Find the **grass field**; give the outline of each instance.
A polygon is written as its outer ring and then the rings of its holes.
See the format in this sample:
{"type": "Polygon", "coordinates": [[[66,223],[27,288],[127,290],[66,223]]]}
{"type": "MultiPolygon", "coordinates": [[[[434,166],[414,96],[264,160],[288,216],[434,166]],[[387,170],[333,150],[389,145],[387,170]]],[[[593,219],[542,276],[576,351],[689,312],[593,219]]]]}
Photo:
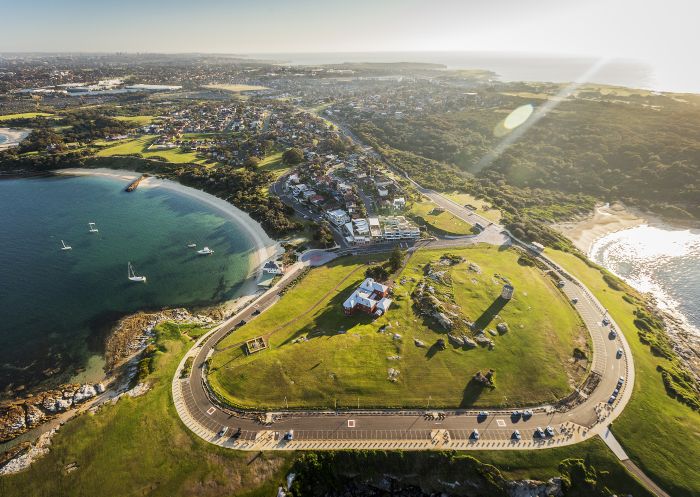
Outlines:
{"type": "Polygon", "coordinates": [[[68,423],[54,436],[50,453],[32,465],[28,471],[12,476],[0,477],[0,493],[3,497],[50,496],[69,495],[77,497],[104,496],[112,497],[145,495],[166,497],[195,495],[212,497],[224,495],[249,496],[268,496],[276,494],[278,482],[282,481],[293,454],[280,452],[260,454],[232,451],[208,444],[191,433],[179,420],[171,398],[170,386],[177,364],[191,341],[180,336],[175,326],[161,325],[159,344],[165,351],[158,353],[155,372],[147,379],[154,386],[146,395],[136,398],[123,398],[116,405],[103,407],[96,415],[84,415],[68,423]],[[76,471],[68,472],[64,469],[70,464],[77,464],[76,471]]]}
{"type": "Polygon", "coordinates": [[[636,378],[633,395],[623,414],[614,422],[613,431],[631,458],[653,479],[674,497],[700,495],[700,414],[671,398],[667,395],[660,374],[656,369],[657,365],[668,366],[668,361],[651,353],[648,345],[641,343],[633,323],[635,306],[623,300],[624,292],[611,289],[602,278],[602,274],[573,255],[556,251],[547,250],[547,254],[587,285],[609,311],[626,336],[632,349],[635,364],[636,378]]]}
{"type": "Polygon", "coordinates": [[[497,224],[501,218],[501,212],[497,209],[493,208],[489,203],[483,200],[466,193],[452,192],[444,195],[451,200],[461,205],[470,205],[476,208],[476,213],[497,224]]]}
{"type": "Polygon", "coordinates": [[[332,407],[337,400],[339,406],[367,406],[426,406],[431,396],[430,406],[492,406],[521,405],[553,400],[567,395],[585,372],[585,366],[573,363],[573,348],[587,348],[587,334],[574,310],[550,281],[534,268],[520,265],[516,250],[499,251],[496,247],[480,246],[451,252],[479,265],[481,273],[467,270],[467,262],[451,267],[452,283],[447,285],[434,284],[438,291],[452,291],[464,314],[484,329],[493,329],[501,319],[508,323],[510,332],[493,338],[496,349],[478,348],[469,351],[449,345],[439,352],[433,344],[447,335],[433,323],[414,314],[410,294],[423,274],[423,265],[440,257],[445,251],[417,251],[400,276],[406,278],[405,284],[396,284],[393,307],[382,317],[374,319],[363,314],[347,317],[342,314],[342,303],[365,276],[362,260],[343,258],[329,265],[312,270],[300,284],[292,289],[273,307],[222,341],[212,360],[211,384],[217,393],[234,404],[250,407],[282,407],[286,396],[289,407],[332,407]],[[469,381],[475,372],[489,368],[496,369],[496,390],[482,390],[469,381]],[[270,349],[247,357],[240,346],[246,340],[261,335],[267,339],[270,349]],[[503,284],[494,273],[507,276],[516,288],[515,298],[505,304],[498,298],[503,284]],[[399,369],[398,382],[388,380],[388,368],[399,369]],[[414,338],[425,342],[425,348],[415,346],[414,338]],[[391,328],[381,332],[382,327],[390,324],[391,328]],[[306,341],[295,343],[302,336],[306,341]]]}
{"type": "Polygon", "coordinates": [[[210,84],[203,87],[210,89],[224,90],[235,93],[240,93],[246,91],[256,91],[269,89],[267,87],[254,85],[240,84],[210,84]]]}
{"type": "Polygon", "coordinates": [[[140,116],[116,116],[114,119],[131,123],[136,124],[140,126],[143,126],[151,123],[155,118],[154,116],[138,115],[140,116]]]}
{"type": "MultiPolygon", "coordinates": [[[[114,497],[145,495],[156,497],[200,496],[211,497],[230,495],[249,497],[274,495],[298,454],[287,452],[237,452],[207,444],[188,431],[177,417],[170,393],[170,382],[182,354],[193,342],[179,334],[176,325],[164,324],[159,327],[156,369],[147,379],[153,386],[143,397],[122,399],[116,405],[104,407],[95,415],[84,415],[68,423],[54,436],[51,451],[24,472],[14,476],[0,477],[0,495],[5,497],[48,496],[70,495],[77,497],[107,496],[114,497]],[[76,470],[69,472],[65,469],[74,465],[76,470]]],[[[575,446],[539,451],[535,455],[528,451],[486,451],[463,453],[457,456],[473,456],[485,463],[496,465],[506,479],[537,478],[543,480],[559,475],[558,465],[562,459],[573,457],[586,459],[599,470],[606,470],[598,479],[617,494],[645,497],[650,496],[629,475],[600,440],[595,439],[575,446]]],[[[377,453],[373,472],[387,471],[397,475],[419,471],[432,479],[435,453],[419,452],[406,452],[401,455],[402,467],[390,467],[382,453],[377,453]]],[[[354,464],[362,464],[365,458],[346,451],[354,464]]],[[[442,469],[443,476],[464,477],[450,474],[451,464],[445,464],[442,469]]],[[[192,335],[198,335],[202,331],[182,326],[192,335]]]]}
{"type": "Polygon", "coordinates": [[[431,202],[424,201],[422,202],[415,202],[412,206],[408,214],[416,219],[421,220],[427,225],[448,235],[463,235],[472,234],[472,226],[466,222],[447,211],[436,211],[437,205],[431,202]]]}
{"type": "Polygon", "coordinates": [[[138,138],[121,142],[116,145],[99,150],[96,155],[100,157],[106,157],[122,155],[139,154],[146,158],[161,157],[170,162],[177,163],[202,163],[205,161],[198,157],[196,153],[192,152],[184,152],[179,149],[159,150],[147,150],[148,146],[156,139],[152,136],[146,135],[138,138]]]}
{"type": "Polygon", "coordinates": [[[290,170],[290,166],[282,162],[282,152],[275,152],[277,153],[270,154],[263,158],[258,165],[259,168],[268,171],[272,172],[276,178],[284,174],[290,170]]]}
{"type": "Polygon", "coordinates": [[[19,119],[32,119],[38,117],[50,117],[54,115],[49,113],[35,112],[30,112],[28,113],[12,114],[0,115],[0,122],[8,120],[19,119]]]}

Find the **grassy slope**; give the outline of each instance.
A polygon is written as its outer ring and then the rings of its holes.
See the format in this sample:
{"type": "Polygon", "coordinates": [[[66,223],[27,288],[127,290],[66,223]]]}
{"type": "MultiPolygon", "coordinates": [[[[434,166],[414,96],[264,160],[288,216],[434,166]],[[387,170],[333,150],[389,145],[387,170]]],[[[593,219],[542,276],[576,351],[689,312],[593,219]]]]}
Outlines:
{"type": "Polygon", "coordinates": [[[253,453],[231,451],[207,444],[194,435],[180,422],[171,399],[170,383],[178,362],[190,340],[178,337],[177,328],[171,326],[162,342],[167,349],[157,359],[157,369],[148,380],[154,382],[153,389],[143,397],[122,399],[116,405],[104,407],[95,415],[84,415],[67,424],[55,435],[50,453],[31,466],[29,470],[14,476],[0,478],[0,493],[3,497],[65,495],[90,497],[100,495],[112,497],[142,495],[169,497],[179,495],[218,496],[225,495],[275,495],[277,483],[282,480],[292,453],[266,453],[258,457],[253,453]],[[66,475],[64,466],[77,462],[78,469],[66,475]]]}
{"type": "MultiPolygon", "coordinates": [[[[167,348],[158,358],[156,372],[148,379],[155,384],[147,395],[134,399],[123,399],[115,406],[104,407],[97,415],[85,415],[65,425],[54,438],[51,452],[37,462],[27,471],[15,476],[0,478],[0,493],[3,497],[68,495],[77,496],[109,495],[114,497],[138,495],[167,496],[273,495],[296,454],[290,453],[248,453],[226,450],[204,443],[189,433],[177,419],[169,392],[170,379],[183,352],[190,345],[186,339],[178,339],[175,325],[162,325],[160,342],[167,348]],[[66,475],[63,468],[70,463],[78,463],[78,469],[66,475]]],[[[609,472],[602,477],[609,488],[620,493],[644,497],[649,496],[626,472],[599,440],[592,440],[579,445],[537,452],[536,458],[531,452],[486,451],[465,453],[487,463],[497,466],[505,477],[514,479],[527,478],[548,479],[559,474],[558,465],[563,458],[588,458],[595,468],[609,472]]],[[[406,452],[403,457],[416,469],[433,462],[429,454],[418,452],[406,452]]],[[[183,326],[192,336],[202,331],[183,326]]],[[[377,471],[391,469],[378,467],[377,471]]]]}
{"type": "Polygon", "coordinates": [[[633,352],[636,374],[636,379],[633,397],[623,413],[614,423],[613,430],[631,458],[651,477],[674,497],[700,495],[700,471],[697,466],[700,459],[700,414],[667,396],[660,374],[656,370],[656,365],[667,365],[668,361],[650,354],[649,347],[640,342],[633,321],[633,306],[622,299],[623,292],[613,290],[603,281],[601,273],[570,254],[547,250],[550,256],[586,284],[608,309],[627,337],[633,352]]]}
{"type": "MultiPolygon", "coordinates": [[[[274,307],[231,335],[221,343],[212,363],[211,385],[231,402],[247,406],[283,406],[285,395],[290,406],[333,406],[337,398],[339,405],[355,405],[376,406],[425,405],[430,394],[434,406],[523,404],[553,399],[567,394],[572,390],[566,372],[574,346],[585,347],[585,333],[576,314],[554,286],[533,268],[518,265],[515,251],[500,252],[495,248],[485,246],[454,251],[481,266],[483,274],[467,273],[465,264],[454,267],[455,297],[471,320],[494,313],[493,304],[500,292],[502,282],[493,278],[494,272],[507,275],[516,286],[516,297],[498,313],[512,328],[508,334],[494,338],[497,347],[493,352],[483,348],[467,351],[450,346],[444,351],[416,347],[412,340],[417,337],[429,346],[445,334],[433,331],[433,323],[425,322],[414,314],[409,296],[415,284],[409,279],[422,277],[421,265],[438,258],[445,251],[418,251],[402,275],[409,278],[405,286],[397,285],[395,302],[386,316],[373,320],[364,314],[346,318],[342,313],[341,304],[363,278],[364,267],[355,260],[342,259],[326,267],[315,269],[274,307]],[[498,389],[481,392],[467,384],[475,371],[496,368],[498,389]],[[246,357],[240,344],[257,335],[268,336],[271,349],[246,357]],[[287,326],[280,326],[306,311],[353,270],[353,275],[324,298],[322,304],[287,326]],[[393,384],[387,378],[389,367],[400,370],[399,381],[393,384]],[[305,343],[290,343],[301,335],[310,338],[305,343]],[[390,321],[392,328],[383,334],[378,329],[390,321]],[[539,364],[539,368],[522,368],[522,364],[539,364]],[[402,340],[393,340],[393,333],[402,334],[402,340]]],[[[487,327],[494,328],[497,320],[493,320],[487,327]]]]}
{"type": "Polygon", "coordinates": [[[471,234],[472,226],[468,223],[446,211],[439,213],[432,212],[437,206],[431,202],[415,202],[409,212],[411,216],[422,219],[428,225],[449,235],[464,235],[471,234]]]}
{"type": "Polygon", "coordinates": [[[3,121],[17,119],[28,119],[38,117],[48,117],[53,115],[53,114],[38,112],[29,112],[27,113],[0,115],[0,122],[3,121]]]}
{"type": "Polygon", "coordinates": [[[282,156],[283,152],[278,152],[267,155],[263,158],[258,165],[259,168],[268,171],[272,172],[276,178],[284,174],[292,168],[288,165],[283,163],[282,160],[282,156]]]}
{"type": "Polygon", "coordinates": [[[452,192],[454,193],[446,193],[445,196],[457,203],[461,205],[469,204],[477,208],[477,213],[489,220],[498,223],[501,218],[501,214],[499,210],[494,208],[487,202],[466,193],[452,192]]]}
{"type": "Polygon", "coordinates": [[[102,157],[106,157],[118,155],[126,155],[138,153],[147,158],[157,157],[161,157],[170,162],[177,163],[199,163],[204,162],[193,152],[183,152],[179,149],[159,150],[147,150],[148,146],[155,140],[155,137],[147,135],[131,140],[125,141],[113,146],[98,151],[96,155],[102,157]]]}
{"type": "Polygon", "coordinates": [[[222,90],[237,93],[248,91],[264,90],[269,88],[262,86],[243,84],[210,84],[208,85],[204,85],[205,88],[212,89],[222,90]]]}

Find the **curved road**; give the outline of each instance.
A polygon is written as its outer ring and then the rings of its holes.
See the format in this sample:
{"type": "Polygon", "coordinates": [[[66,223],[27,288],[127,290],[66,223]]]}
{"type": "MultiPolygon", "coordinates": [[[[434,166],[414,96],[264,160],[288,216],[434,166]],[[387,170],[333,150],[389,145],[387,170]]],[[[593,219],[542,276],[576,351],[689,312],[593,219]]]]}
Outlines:
{"type": "MultiPolygon", "coordinates": [[[[190,378],[180,379],[179,368],[171,386],[178,412],[185,423],[202,438],[217,444],[240,449],[257,450],[261,449],[378,448],[428,449],[433,448],[476,449],[529,449],[571,444],[605,432],[607,424],[621,412],[630,397],[634,376],[629,348],[621,334],[611,339],[611,328],[603,324],[605,310],[585,288],[553,266],[549,270],[560,272],[566,283],[562,290],[571,299],[578,299],[576,307],[592,337],[593,353],[591,375],[595,383],[589,392],[574,393],[570,406],[532,406],[533,414],[529,419],[511,416],[511,410],[492,411],[484,418],[479,417],[477,411],[463,409],[443,410],[437,414],[427,410],[393,410],[293,411],[270,413],[238,412],[221,404],[211,397],[205,383],[206,362],[218,342],[236,329],[237,323],[254,319],[253,313],[273,305],[278,299],[278,292],[308,265],[325,263],[330,259],[320,251],[306,255],[305,261],[292,266],[280,282],[230,319],[200,339],[182,361],[181,367],[189,357],[194,357],[190,378]],[[554,427],[555,435],[541,438],[535,436],[535,428],[554,427]],[[612,407],[608,401],[621,376],[625,379],[612,407]],[[521,442],[511,438],[515,429],[521,432],[521,442]],[[475,428],[479,433],[479,441],[469,437],[475,428]],[[216,436],[225,426],[229,432],[223,437],[216,436]],[[293,440],[285,440],[284,435],[293,430],[293,440]],[[624,352],[621,358],[616,357],[618,348],[622,348],[624,352]],[[265,425],[265,417],[275,423],[265,425]],[[240,429],[240,436],[231,437],[240,429]]],[[[462,239],[425,244],[428,248],[464,244],[462,239]]],[[[481,237],[473,237],[472,244],[481,237]]]]}
{"type": "MultiPolygon", "coordinates": [[[[564,404],[531,406],[532,414],[527,420],[522,415],[514,416],[511,410],[492,410],[484,417],[477,410],[459,409],[432,411],[428,408],[408,410],[349,410],[261,412],[239,411],[222,404],[212,397],[206,385],[207,361],[219,341],[234,331],[240,321],[254,319],[254,313],[270,307],[279,299],[278,293],[308,266],[325,264],[338,255],[322,251],[310,251],[284,275],[278,283],[231,318],[201,338],[182,360],[173,379],[172,392],[177,411],[184,423],[197,435],[211,443],[239,450],[361,449],[416,450],[444,449],[467,450],[532,450],[573,444],[599,435],[629,470],[655,494],[664,497],[668,495],[631,462],[608,428],[609,424],[621,413],[631,397],[634,381],[634,369],[630,347],[622,333],[612,334],[611,330],[619,328],[600,303],[584,285],[541,254],[537,257],[565,283],[562,290],[570,300],[577,299],[576,307],[591,336],[593,349],[591,372],[585,385],[575,391],[564,404]],[[179,372],[190,357],[193,361],[190,375],[182,380],[179,372]],[[552,427],[552,435],[539,436],[538,427],[552,427]],[[515,440],[514,430],[519,430],[521,439],[515,440]],[[611,404],[609,399],[616,389],[617,394],[611,404]],[[474,438],[475,429],[480,435],[474,438]]],[[[501,227],[435,192],[424,188],[408,178],[421,192],[446,210],[472,224],[478,222],[487,228],[477,236],[417,243],[411,249],[456,247],[482,242],[498,245],[522,244],[501,227]]]]}

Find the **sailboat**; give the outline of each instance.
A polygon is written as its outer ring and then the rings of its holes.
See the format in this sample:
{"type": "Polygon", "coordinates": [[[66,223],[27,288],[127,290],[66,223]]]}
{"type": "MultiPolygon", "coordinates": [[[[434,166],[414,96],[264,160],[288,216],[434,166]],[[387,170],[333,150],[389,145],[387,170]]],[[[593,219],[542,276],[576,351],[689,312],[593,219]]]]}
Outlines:
{"type": "Polygon", "coordinates": [[[96,226],[96,223],[92,222],[89,222],[89,232],[91,233],[95,233],[99,232],[99,231],[96,226]]]}
{"type": "Polygon", "coordinates": [[[132,265],[129,261],[128,263],[128,278],[130,281],[137,282],[146,282],[146,277],[144,276],[136,276],[132,265]]]}
{"type": "Polygon", "coordinates": [[[187,246],[189,248],[196,248],[196,243],[188,243],[187,246]]]}
{"type": "Polygon", "coordinates": [[[62,245],[61,250],[65,251],[70,250],[72,250],[72,247],[65,244],[66,243],[62,240],[61,239],[61,243],[62,245]]]}
{"type": "Polygon", "coordinates": [[[214,251],[210,249],[211,248],[205,246],[204,248],[196,252],[200,255],[210,255],[214,253],[214,251]]]}

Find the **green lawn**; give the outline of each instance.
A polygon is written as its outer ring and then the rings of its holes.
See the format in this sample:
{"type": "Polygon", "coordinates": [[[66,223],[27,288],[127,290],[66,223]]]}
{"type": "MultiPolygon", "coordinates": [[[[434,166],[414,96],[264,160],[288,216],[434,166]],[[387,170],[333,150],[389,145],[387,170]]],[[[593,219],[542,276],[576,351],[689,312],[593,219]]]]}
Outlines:
{"type": "Polygon", "coordinates": [[[147,378],[154,387],[142,397],[121,399],[116,405],[105,406],[95,415],[83,415],[62,427],[54,437],[50,453],[39,460],[26,471],[17,475],[0,478],[0,493],[3,497],[50,496],[69,495],[77,497],[106,496],[199,496],[216,497],[224,495],[275,496],[278,483],[283,481],[293,454],[280,452],[260,454],[233,451],[208,444],[191,433],[179,420],[170,393],[171,381],[180,358],[192,341],[179,335],[175,326],[160,326],[159,346],[165,350],[158,353],[155,372],[147,378]],[[77,464],[77,469],[71,472],[64,471],[70,464],[77,464]]]}
{"type": "Polygon", "coordinates": [[[282,156],[283,152],[275,152],[277,153],[270,154],[263,158],[258,165],[259,168],[268,171],[272,172],[275,176],[277,178],[285,173],[291,169],[289,165],[282,163],[282,156]]]}
{"type": "Polygon", "coordinates": [[[344,317],[341,304],[364,277],[364,266],[356,259],[343,258],[327,266],[312,270],[300,284],[292,289],[272,308],[222,341],[212,361],[211,385],[217,393],[232,403],[248,407],[282,407],[286,396],[290,407],[327,407],[335,405],[356,406],[358,399],[363,406],[426,406],[430,395],[432,406],[494,406],[521,405],[553,400],[567,395],[585,374],[585,364],[574,364],[572,357],[574,347],[588,348],[587,334],[573,308],[549,280],[533,267],[519,265],[516,250],[499,251],[496,247],[481,246],[453,251],[481,267],[481,274],[468,270],[465,262],[451,268],[452,283],[448,285],[433,284],[438,292],[451,290],[466,317],[491,330],[501,320],[508,322],[510,332],[494,338],[496,349],[479,348],[466,350],[448,345],[446,350],[439,352],[433,344],[447,335],[432,322],[414,314],[410,294],[423,274],[422,265],[440,258],[444,251],[417,251],[401,275],[406,278],[405,285],[398,283],[395,288],[394,304],[386,315],[376,319],[363,315],[344,317]],[[475,372],[489,368],[496,369],[496,390],[482,390],[469,382],[475,372]],[[245,355],[241,346],[245,340],[260,335],[268,339],[270,349],[249,356],[245,355]],[[498,298],[503,282],[495,277],[495,273],[507,276],[516,288],[515,297],[504,306],[498,298]],[[397,382],[388,381],[388,368],[399,369],[397,382]],[[416,347],[414,337],[424,342],[426,347],[416,347]],[[524,368],[523,364],[537,364],[538,368],[524,368]],[[303,336],[307,341],[293,343],[303,336]],[[380,332],[387,323],[391,328],[380,332]]]}
{"type": "Polygon", "coordinates": [[[118,144],[99,150],[96,155],[102,157],[106,157],[122,155],[139,154],[146,158],[161,157],[170,162],[177,163],[202,163],[205,161],[198,157],[196,153],[192,152],[184,152],[178,148],[174,149],[160,150],[147,150],[149,145],[157,138],[153,136],[146,135],[135,139],[119,142],[118,144]]]}
{"type": "Polygon", "coordinates": [[[467,193],[453,192],[444,194],[448,198],[461,205],[470,205],[476,208],[476,213],[497,224],[501,218],[501,213],[498,209],[494,208],[486,201],[475,197],[467,193]]]}
{"type": "Polygon", "coordinates": [[[54,114],[39,112],[27,112],[29,113],[10,114],[0,115],[0,122],[8,120],[19,119],[32,119],[38,117],[50,117],[54,114]]]}
{"type": "MultiPolygon", "coordinates": [[[[587,285],[609,311],[627,337],[633,352],[636,376],[633,396],[622,415],[614,422],[613,431],[631,458],[653,479],[673,496],[700,496],[700,472],[698,464],[700,460],[700,414],[671,398],[667,395],[660,374],[656,369],[657,365],[668,366],[668,361],[651,353],[649,347],[640,341],[633,322],[635,306],[623,300],[624,292],[612,290],[602,278],[602,274],[573,255],[547,249],[547,254],[587,285]]],[[[628,289],[629,293],[634,294],[634,290],[628,289]]]]}
{"type": "Polygon", "coordinates": [[[151,123],[155,118],[154,116],[142,115],[137,116],[116,116],[114,119],[131,123],[136,124],[140,126],[143,126],[151,123]]]}
{"type": "Polygon", "coordinates": [[[447,211],[438,209],[436,204],[426,201],[414,203],[408,214],[416,219],[421,220],[427,225],[449,235],[466,235],[472,233],[472,226],[468,223],[447,211]]]}

